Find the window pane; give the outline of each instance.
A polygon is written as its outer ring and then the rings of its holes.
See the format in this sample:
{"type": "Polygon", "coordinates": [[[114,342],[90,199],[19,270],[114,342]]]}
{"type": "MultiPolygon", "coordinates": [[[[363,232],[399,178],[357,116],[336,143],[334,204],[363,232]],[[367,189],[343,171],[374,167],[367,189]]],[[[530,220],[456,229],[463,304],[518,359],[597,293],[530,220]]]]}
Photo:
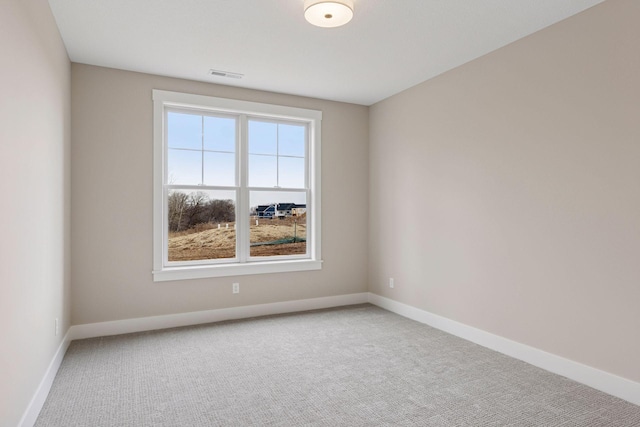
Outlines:
{"type": "Polygon", "coordinates": [[[167,139],[168,147],[173,148],[177,148],[202,149],[202,116],[198,115],[169,112],[167,123],[168,131],[167,139]]]}
{"type": "Polygon", "coordinates": [[[235,175],[235,155],[233,154],[212,152],[204,152],[204,185],[229,186],[235,186],[236,182],[235,175]]]}
{"type": "Polygon", "coordinates": [[[235,152],[236,130],[236,123],[235,119],[229,118],[212,117],[204,116],[204,149],[207,150],[235,152]]]}
{"type": "Polygon", "coordinates": [[[290,125],[278,124],[278,154],[281,155],[303,157],[305,156],[305,126],[301,125],[290,125]]]}
{"type": "Polygon", "coordinates": [[[277,156],[253,155],[249,155],[249,186],[256,187],[277,187],[277,156]]]}
{"type": "Polygon", "coordinates": [[[286,188],[305,188],[305,162],[303,158],[279,157],[278,167],[279,169],[279,186],[286,188]]]}
{"type": "Polygon", "coordinates": [[[202,181],[202,151],[181,150],[175,149],[168,149],[168,168],[167,183],[175,185],[199,185],[202,181]]]}
{"type": "Polygon", "coordinates": [[[235,202],[236,195],[235,191],[226,191],[212,190],[208,191],[170,190],[167,201],[168,205],[168,261],[187,261],[232,258],[236,257],[235,202]]]}
{"type": "Polygon", "coordinates": [[[276,256],[302,254],[306,254],[306,231],[307,227],[306,202],[306,192],[251,191],[250,196],[250,256],[276,256]]]}
{"type": "Polygon", "coordinates": [[[250,120],[248,124],[249,130],[249,154],[270,154],[274,155],[277,154],[277,124],[250,120]]]}

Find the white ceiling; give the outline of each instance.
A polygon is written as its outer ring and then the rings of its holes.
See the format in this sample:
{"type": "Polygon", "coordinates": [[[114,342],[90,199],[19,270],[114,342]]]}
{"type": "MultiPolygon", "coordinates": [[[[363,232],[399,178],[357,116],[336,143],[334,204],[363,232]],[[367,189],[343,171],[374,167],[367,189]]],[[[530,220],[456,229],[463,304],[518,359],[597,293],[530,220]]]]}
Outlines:
{"type": "Polygon", "coordinates": [[[71,60],[75,62],[242,87],[369,105],[431,78],[595,5],[604,0],[354,0],[355,17],[347,26],[329,29],[318,28],[307,23],[303,16],[303,0],[49,0],[71,60]],[[244,74],[241,80],[208,75],[210,68],[244,74]]]}

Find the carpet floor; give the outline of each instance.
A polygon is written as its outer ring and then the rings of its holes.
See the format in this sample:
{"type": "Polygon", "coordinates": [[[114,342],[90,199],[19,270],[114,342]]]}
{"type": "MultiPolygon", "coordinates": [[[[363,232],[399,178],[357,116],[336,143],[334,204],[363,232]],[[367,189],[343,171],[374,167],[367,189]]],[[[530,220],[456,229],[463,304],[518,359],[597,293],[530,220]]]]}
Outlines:
{"type": "Polygon", "coordinates": [[[71,343],[35,426],[379,426],[640,426],[640,407],[559,376],[368,304],[363,305],[75,341],[71,343]]]}

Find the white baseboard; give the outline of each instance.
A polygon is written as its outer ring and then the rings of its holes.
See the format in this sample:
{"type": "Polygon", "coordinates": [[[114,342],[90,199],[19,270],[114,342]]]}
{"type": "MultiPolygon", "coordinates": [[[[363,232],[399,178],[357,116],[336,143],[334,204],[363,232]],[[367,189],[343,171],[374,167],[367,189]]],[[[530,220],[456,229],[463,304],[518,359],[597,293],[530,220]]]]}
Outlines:
{"type": "Polygon", "coordinates": [[[65,335],[47,369],[43,378],[40,383],[23,416],[18,425],[21,427],[32,427],[35,423],[48,395],[56,375],[71,341],[69,330],[65,335]]]}
{"type": "Polygon", "coordinates": [[[33,426],[43,406],[67,349],[72,340],[201,324],[221,321],[295,312],[359,304],[368,302],[390,311],[436,328],[549,371],[566,377],[640,406],[640,383],[635,382],[540,350],[434,314],[372,293],[353,294],[211,310],[97,323],[72,326],[63,339],[38,388],[20,422],[19,427],[29,427],[33,426]]]}
{"type": "Polygon", "coordinates": [[[75,325],[70,328],[70,336],[71,340],[123,334],[130,333],[186,326],[238,319],[319,309],[366,303],[368,299],[368,293],[352,294],[272,303],[211,310],[122,320],[79,325],[75,325]]]}
{"type": "Polygon", "coordinates": [[[428,325],[446,332],[538,367],[573,380],[640,406],[640,383],[629,380],[618,376],[544,351],[452,320],[406,304],[395,301],[369,292],[369,302],[387,310],[408,318],[428,325]]]}

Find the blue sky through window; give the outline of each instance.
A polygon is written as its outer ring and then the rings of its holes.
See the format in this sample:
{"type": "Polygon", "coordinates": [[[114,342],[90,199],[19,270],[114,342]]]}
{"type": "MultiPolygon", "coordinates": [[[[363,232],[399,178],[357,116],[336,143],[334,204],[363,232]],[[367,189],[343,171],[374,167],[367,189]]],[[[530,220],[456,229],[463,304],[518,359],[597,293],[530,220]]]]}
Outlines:
{"type": "MultiPolygon", "coordinates": [[[[231,117],[202,115],[196,112],[181,112],[169,111],[167,116],[168,160],[168,184],[179,185],[236,186],[236,119],[231,117]]],[[[305,188],[306,127],[302,125],[250,119],[248,123],[249,130],[248,155],[248,177],[250,186],[266,188],[305,188]]],[[[274,203],[306,203],[306,192],[280,192],[259,191],[251,193],[251,206],[274,203]]]]}

